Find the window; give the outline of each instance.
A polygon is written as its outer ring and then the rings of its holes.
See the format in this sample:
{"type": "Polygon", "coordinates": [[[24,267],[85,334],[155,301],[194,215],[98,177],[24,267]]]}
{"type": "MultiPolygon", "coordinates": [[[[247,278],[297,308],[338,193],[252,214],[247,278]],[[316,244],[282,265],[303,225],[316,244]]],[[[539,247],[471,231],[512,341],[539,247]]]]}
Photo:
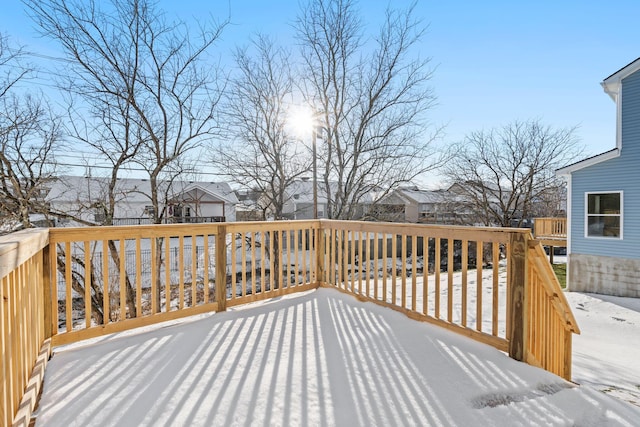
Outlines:
{"type": "Polygon", "coordinates": [[[612,192],[608,193],[586,193],[586,237],[600,237],[622,239],[622,200],[623,202],[622,192],[612,192]]]}

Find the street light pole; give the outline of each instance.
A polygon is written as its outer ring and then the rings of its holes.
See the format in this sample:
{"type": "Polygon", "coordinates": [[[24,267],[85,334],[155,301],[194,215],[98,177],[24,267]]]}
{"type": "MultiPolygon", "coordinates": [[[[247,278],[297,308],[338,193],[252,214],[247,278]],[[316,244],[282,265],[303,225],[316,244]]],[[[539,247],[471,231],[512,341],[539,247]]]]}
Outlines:
{"type": "Polygon", "coordinates": [[[313,218],[318,220],[318,208],[317,169],[317,150],[316,145],[317,141],[317,129],[314,124],[312,132],[312,145],[313,167],[313,218]]]}

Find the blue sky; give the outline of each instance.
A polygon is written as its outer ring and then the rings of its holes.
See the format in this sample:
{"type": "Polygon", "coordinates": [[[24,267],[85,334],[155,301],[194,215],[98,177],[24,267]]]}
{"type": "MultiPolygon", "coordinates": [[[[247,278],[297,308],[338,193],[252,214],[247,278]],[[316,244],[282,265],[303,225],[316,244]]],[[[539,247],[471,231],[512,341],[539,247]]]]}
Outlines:
{"type": "MultiPolygon", "coordinates": [[[[416,9],[417,16],[430,26],[421,46],[421,54],[431,57],[435,70],[432,83],[438,102],[432,111],[431,118],[434,123],[447,125],[444,142],[458,141],[471,131],[495,127],[516,120],[539,119],[552,126],[563,127],[580,126],[576,134],[586,146],[588,153],[595,154],[615,147],[615,104],[602,90],[600,83],[604,78],[640,56],[638,45],[640,38],[640,5],[638,1],[612,0],[608,2],[562,0],[550,1],[431,1],[419,0],[416,9]]],[[[214,1],[182,0],[178,2],[160,1],[161,7],[185,20],[210,14],[220,17],[230,16],[232,22],[223,35],[220,53],[224,58],[235,45],[247,44],[249,36],[259,31],[269,34],[282,43],[294,43],[290,25],[298,12],[298,0],[272,0],[268,1],[246,0],[214,1]]],[[[56,56],[55,50],[43,40],[35,37],[35,31],[19,0],[4,0],[0,17],[0,31],[25,44],[30,50],[56,56]]],[[[383,1],[360,1],[364,21],[374,28],[388,2],[383,1]]],[[[411,1],[395,0],[392,5],[402,7],[411,1]]]]}

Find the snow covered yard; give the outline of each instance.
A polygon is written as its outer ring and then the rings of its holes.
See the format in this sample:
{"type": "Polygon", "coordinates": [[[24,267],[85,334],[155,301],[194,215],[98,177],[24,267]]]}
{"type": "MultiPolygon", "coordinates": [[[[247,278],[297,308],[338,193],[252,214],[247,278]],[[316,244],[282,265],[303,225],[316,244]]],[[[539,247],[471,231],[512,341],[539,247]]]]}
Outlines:
{"type": "MultiPolygon", "coordinates": [[[[581,335],[573,335],[573,380],[578,383],[590,386],[611,395],[632,403],[640,407],[640,299],[615,297],[603,295],[566,292],[565,294],[581,329],[581,335]]],[[[640,418],[635,422],[640,425],[640,418]]]]}
{"type": "Polygon", "coordinates": [[[139,329],[58,349],[47,368],[42,398],[37,414],[37,426],[242,425],[564,425],[595,426],[610,425],[633,426],[640,420],[640,408],[592,389],[606,383],[601,364],[615,353],[629,358],[604,366],[616,375],[638,369],[640,348],[627,332],[619,348],[609,346],[600,358],[593,349],[616,339],[611,329],[626,323],[618,320],[602,322],[594,313],[601,309],[639,327],[637,306],[619,317],[608,301],[579,294],[568,294],[584,335],[574,338],[574,377],[586,385],[577,387],[550,373],[513,360],[493,348],[435,326],[414,321],[401,314],[326,288],[232,309],[226,312],[192,318],[170,326],[139,329]],[[591,331],[591,321],[603,329],[591,331]]]}

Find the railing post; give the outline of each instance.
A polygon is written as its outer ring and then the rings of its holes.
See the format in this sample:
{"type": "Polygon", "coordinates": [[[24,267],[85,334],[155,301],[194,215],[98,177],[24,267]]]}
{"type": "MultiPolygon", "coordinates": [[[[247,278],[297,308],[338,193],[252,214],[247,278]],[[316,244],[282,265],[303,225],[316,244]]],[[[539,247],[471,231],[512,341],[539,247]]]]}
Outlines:
{"type": "Polygon", "coordinates": [[[563,376],[566,380],[571,381],[572,375],[572,337],[573,333],[571,330],[565,329],[564,334],[564,345],[563,376]]]}
{"type": "Polygon", "coordinates": [[[511,325],[509,340],[509,356],[516,360],[525,361],[526,352],[528,320],[527,315],[527,282],[528,278],[527,269],[527,264],[528,236],[523,233],[512,233],[510,240],[510,252],[509,254],[511,266],[509,273],[510,293],[508,296],[510,307],[510,316],[509,321],[511,325]]]}
{"type": "Polygon", "coordinates": [[[227,263],[226,250],[226,226],[220,224],[217,228],[215,240],[215,281],[216,299],[218,306],[218,311],[226,311],[226,267],[227,263]]]}
{"type": "Polygon", "coordinates": [[[44,333],[44,339],[49,338],[53,336],[52,319],[52,297],[53,299],[51,284],[51,268],[52,268],[50,256],[50,244],[47,244],[42,250],[42,273],[43,311],[44,333]]]}

